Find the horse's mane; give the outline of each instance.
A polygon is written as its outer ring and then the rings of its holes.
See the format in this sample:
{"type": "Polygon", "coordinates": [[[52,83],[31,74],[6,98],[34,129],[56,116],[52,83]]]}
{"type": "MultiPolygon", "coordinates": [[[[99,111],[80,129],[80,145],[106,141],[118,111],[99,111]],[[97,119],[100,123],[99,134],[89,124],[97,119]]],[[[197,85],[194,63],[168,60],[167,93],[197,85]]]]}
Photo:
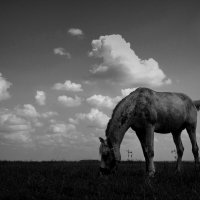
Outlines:
{"type": "Polygon", "coordinates": [[[109,131],[113,122],[114,116],[115,118],[115,114],[118,110],[121,105],[126,99],[130,94],[131,95],[132,91],[128,96],[125,97],[119,101],[113,110],[111,117],[111,118],[108,123],[107,126],[105,133],[106,133],[106,137],[108,137],[110,132],[111,131],[109,131]]]}

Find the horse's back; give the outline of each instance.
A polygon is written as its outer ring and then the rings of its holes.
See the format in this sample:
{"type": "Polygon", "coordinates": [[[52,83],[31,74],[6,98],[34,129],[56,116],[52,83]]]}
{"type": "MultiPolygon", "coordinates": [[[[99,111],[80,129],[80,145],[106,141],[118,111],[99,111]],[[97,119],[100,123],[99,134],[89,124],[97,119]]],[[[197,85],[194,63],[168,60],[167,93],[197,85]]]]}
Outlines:
{"type": "Polygon", "coordinates": [[[187,123],[196,123],[196,118],[197,112],[193,103],[191,99],[187,95],[180,93],[161,92],[157,92],[147,88],[138,88],[135,92],[135,94],[133,93],[130,95],[135,95],[135,101],[134,116],[133,120],[134,126],[139,128],[144,126],[149,123],[155,125],[155,132],[166,133],[176,131],[180,131],[184,129],[187,123]]]}

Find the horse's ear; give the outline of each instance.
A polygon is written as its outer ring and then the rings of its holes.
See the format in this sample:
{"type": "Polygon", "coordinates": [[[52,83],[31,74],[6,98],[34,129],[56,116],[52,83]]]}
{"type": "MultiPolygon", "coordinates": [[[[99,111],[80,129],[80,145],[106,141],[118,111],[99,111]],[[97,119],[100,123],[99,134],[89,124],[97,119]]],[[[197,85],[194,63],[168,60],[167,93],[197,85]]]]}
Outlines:
{"type": "Polygon", "coordinates": [[[105,142],[105,140],[103,138],[99,137],[100,142],[104,144],[105,142]]]}

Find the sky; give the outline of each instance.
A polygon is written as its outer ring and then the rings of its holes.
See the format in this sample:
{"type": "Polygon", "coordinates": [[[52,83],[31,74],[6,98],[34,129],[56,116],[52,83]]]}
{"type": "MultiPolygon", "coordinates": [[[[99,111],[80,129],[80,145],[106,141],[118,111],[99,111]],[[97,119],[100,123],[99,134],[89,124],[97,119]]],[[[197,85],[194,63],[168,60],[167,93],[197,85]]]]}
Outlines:
{"type": "MultiPolygon", "coordinates": [[[[200,82],[199,78],[200,72],[199,62],[200,52],[200,5],[198,1],[174,0],[159,1],[155,0],[149,1],[144,0],[124,1],[105,1],[87,0],[83,1],[73,0],[63,1],[59,0],[55,1],[8,1],[0,2],[0,139],[0,160],[70,160],[99,159],[98,149],[100,144],[98,137],[105,137],[105,128],[115,106],[120,100],[138,87],[147,87],[157,91],[183,92],[195,100],[200,99],[200,82]]],[[[155,134],[155,160],[174,160],[174,154],[170,152],[175,148],[171,134],[155,134]]],[[[128,129],[121,146],[122,160],[127,160],[127,150],[133,151],[133,160],[144,160],[142,150],[134,131],[128,129]]],[[[193,160],[189,138],[185,130],[183,131],[182,138],[185,149],[183,160],[193,160]]],[[[198,121],[197,130],[197,141],[200,146],[200,126],[198,121]]]]}

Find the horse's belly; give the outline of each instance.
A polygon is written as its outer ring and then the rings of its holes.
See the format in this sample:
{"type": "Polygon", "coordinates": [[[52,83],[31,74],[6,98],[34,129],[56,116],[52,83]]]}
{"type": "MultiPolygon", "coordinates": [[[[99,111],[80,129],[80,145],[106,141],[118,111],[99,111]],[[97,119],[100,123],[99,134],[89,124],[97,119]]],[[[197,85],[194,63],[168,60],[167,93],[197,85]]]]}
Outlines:
{"type": "Polygon", "coordinates": [[[173,132],[168,128],[159,128],[161,127],[157,128],[154,130],[154,132],[163,134],[167,134],[173,132]]]}
{"type": "Polygon", "coordinates": [[[157,130],[156,128],[154,132],[158,133],[165,134],[171,133],[171,130],[166,128],[157,128],[157,130]]]}
{"type": "Polygon", "coordinates": [[[155,129],[154,131],[158,133],[164,133],[179,132],[181,131],[185,128],[184,125],[185,124],[183,119],[182,121],[179,117],[178,121],[177,119],[173,119],[173,118],[171,119],[167,119],[164,121],[158,121],[155,125],[155,129]]]}

